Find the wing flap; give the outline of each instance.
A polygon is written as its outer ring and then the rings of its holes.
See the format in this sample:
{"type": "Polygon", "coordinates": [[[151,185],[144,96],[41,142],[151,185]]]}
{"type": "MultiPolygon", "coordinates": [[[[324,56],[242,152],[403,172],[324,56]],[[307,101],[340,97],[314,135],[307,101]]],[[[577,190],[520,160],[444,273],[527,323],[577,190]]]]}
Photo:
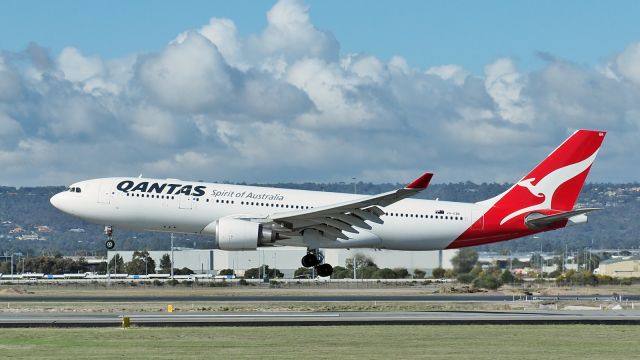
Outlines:
{"type": "MultiPolygon", "coordinates": [[[[377,206],[374,207],[368,208],[364,210],[356,209],[354,209],[351,213],[357,216],[363,220],[367,220],[376,223],[380,224],[383,223],[383,222],[378,213],[374,213],[373,209],[377,209],[381,211],[377,206]]],[[[384,212],[381,213],[384,214],[384,212]]]]}
{"type": "Polygon", "coordinates": [[[352,214],[336,213],[337,214],[332,214],[331,217],[339,220],[349,224],[356,227],[362,228],[367,230],[371,230],[373,228],[372,227],[360,218],[353,215],[352,214]]]}

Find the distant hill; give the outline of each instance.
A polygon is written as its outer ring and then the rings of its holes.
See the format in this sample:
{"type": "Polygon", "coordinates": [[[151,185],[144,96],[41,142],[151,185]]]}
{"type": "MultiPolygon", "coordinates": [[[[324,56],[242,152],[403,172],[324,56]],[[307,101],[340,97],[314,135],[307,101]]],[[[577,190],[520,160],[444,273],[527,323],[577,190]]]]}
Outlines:
{"type": "MultiPolygon", "coordinates": [[[[22,188],[0,187],[0,254],[16,252],[32,255],[52,254],[79,255],[101,254],[105,252],[102,226],[87,223],[62,213],[51,206],[48,200],[52,195],[63,190],[63,187],[26,187],[22,188]]],[[[590,215],[588,224],[542,234],[537,238],[527,238],[480,247],[479,250],[506,250],[529,251],[540,250],[541,243],[544,251],[562,250],[566,245],[571,249],[588,247],[599,248],[640,248],[640,226],[635,218],[640,212],[640,183],[622,184],[601,183],[597,184],[586,184],[579,198],[580,206],[601,207],[605,209],[590,215]]],[[[488,183],[478,184],[467,183],[433,184],[418,197],[451,201],[475,202],[486,199],[496,195],[508,188],[507,184],[488,183]]],[[[116,229],[115,235],[119,249],[126,250],[146,249],[151,250],[169,249],[169,236],[165,234],[127,232],[116,229]]],[[[266,186],[340,192],[353,192],[353,184],[338,183],[318,184],[313,183],[295,184],[260,184],[266,186]]],[[[214,245],[210,238],[199,236],[176,236],[175,246],[203,248],[210,248],[214,245]]],[[[363,194],[374,194],[397,188],[401,184],[374,184],[361,182],[356,184],[357,192],[363,194]]]]}

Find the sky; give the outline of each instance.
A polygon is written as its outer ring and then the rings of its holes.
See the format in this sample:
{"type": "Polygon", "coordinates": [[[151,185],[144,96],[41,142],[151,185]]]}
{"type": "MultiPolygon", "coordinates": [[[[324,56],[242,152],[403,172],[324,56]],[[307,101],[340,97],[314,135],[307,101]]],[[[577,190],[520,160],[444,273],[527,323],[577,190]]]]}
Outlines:
{"type": "Polygon", "coordinates": [[[640,4],[636,1],[339,1],[335,0],[225,1],[11,1],[0,2],[0,186],[64,185],[82,179],[111,176],[138,176],[260,183],[273,182],[336,181],[408,182],[426,170],[435,172],[435,182],[515,182],[577,128],[591,128],[609,131],[589,180],[627,182],[640,180],[640,25],[640,4]]]}

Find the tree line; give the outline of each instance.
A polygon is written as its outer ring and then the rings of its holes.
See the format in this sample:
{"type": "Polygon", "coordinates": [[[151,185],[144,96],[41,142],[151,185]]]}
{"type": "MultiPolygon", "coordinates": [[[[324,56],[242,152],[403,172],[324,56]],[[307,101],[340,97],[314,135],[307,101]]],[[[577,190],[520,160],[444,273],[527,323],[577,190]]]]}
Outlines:
{"type": "MultiPolygon", "coordinates": [[[[14,259],[13,268],[13,273],[31,273],[54,274],[61,274],[94,272],[98,274],[119,273],[135,274],[139,275],[156,273],[156,261],[149,255],[148,251],[134,251],[131,261],[125,262],[119,254],[115,254],[108,263],[104,262],[97,264],[89,264],[83,256],[77,259],[66,258],[59,254],[52,256],[39,256],[18,258],[14,259]]],[[[157,273],[162,274],[167,274],[171,273],[171,259],[169,254],[164,254],[161,259],[157,273]]],[[[0,273],[11,273],[11,261],[4,261],[0,263],[0,273]]],[[[174,275],[186,275],[193,274],[192,270],[186,267],[180,269],[174,268],[174,275]]]]}

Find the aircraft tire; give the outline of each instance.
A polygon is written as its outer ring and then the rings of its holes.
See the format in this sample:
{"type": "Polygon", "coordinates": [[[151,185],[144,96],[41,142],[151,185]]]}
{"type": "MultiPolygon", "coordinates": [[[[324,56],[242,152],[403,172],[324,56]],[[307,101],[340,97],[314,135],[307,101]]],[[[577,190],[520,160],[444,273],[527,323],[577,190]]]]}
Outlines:
{"type": "Polygon", "coordinates": [[[301,263],[303,267],[307,267],[308,268],[317,266],[320,262],[318,258],[315,254],[311,253],[307,253],[306,255],[302,257],[301,263]]]}
{"type": "Polygon", "coordinates": [[[333,269],[331,265],[326,263],[317,266],[316,269],[318,276],[323,277],[331,276],[333,269]]]}

